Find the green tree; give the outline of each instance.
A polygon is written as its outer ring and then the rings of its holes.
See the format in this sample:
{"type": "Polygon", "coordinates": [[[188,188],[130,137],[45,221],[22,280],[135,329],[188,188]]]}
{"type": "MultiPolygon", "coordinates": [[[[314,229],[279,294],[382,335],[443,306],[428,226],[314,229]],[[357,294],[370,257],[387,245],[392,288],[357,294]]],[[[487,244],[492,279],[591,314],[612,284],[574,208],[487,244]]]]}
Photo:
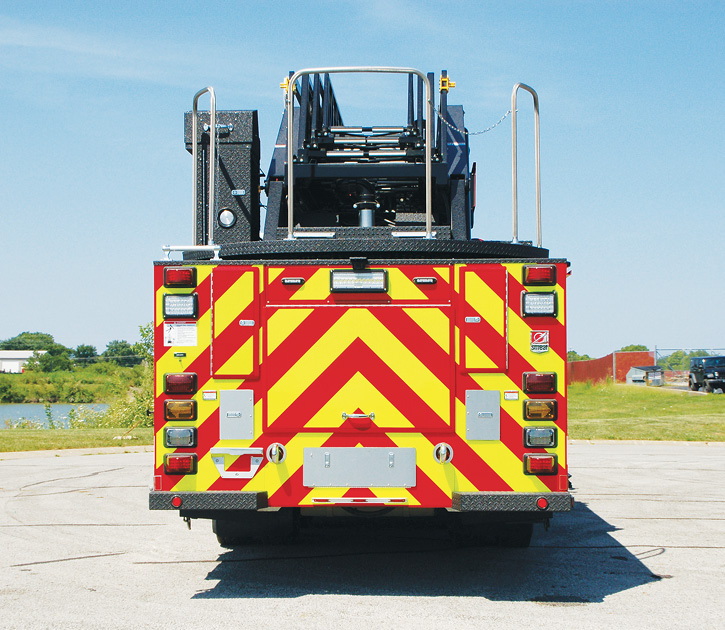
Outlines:
{"type": "Polygon", "coordinates": [[[61,344],[55,343],[42,354],[37,351],[33,355],[34,362],[37,362],[37,370],[45,372],[70,371],[72,367],[72,363],[70,358],[71,350],[61,344]]]}
{"type": "Polygon", "coordinates": [[[80,366],[89,365],[96,362],[98,355],[96,347],[92,345],[80,344],[73,352],[73,358],[79,360],[80,366]]]}
{"type": "Polygon", "coordinates": [[[53,336],[47,333],[33,332],[22,332],[16,336],[6,340],[0,341],[0,350],[47,350],[55,344],[53,336]]]}
{"type": "Polygon", "coordinates": [[[624,352],[645,351],[649,351],[649,348],[647,346],[639,344],[634,344],[632,345],[628,345],[623,347],[618,350],[618,352],[624,352]]]}
{"type": "Polygon", "coordinates": [[[575,350],[569,350],[567,353],[567,361],[570,362],[584,360],[591,360],[591,357],[586,354],[579,355],[575,350]]]}
{"type": "Polygon", "coordinates": [[[133,345],[134,353],[143,358],[147,363],[151,363],[153,359],[154,343],[154,335],[153,324],[151,322],[139,326],[140,341],[133,345]]]}
{"type": "Polygon", "coordinates": [[[143,357],[138,354],[136,349],[127,340],[113,340],[107,344],[106,350],[101,354],[106,360],[114,362],[122,366],[128,367],[142,363],[143,357]]]}

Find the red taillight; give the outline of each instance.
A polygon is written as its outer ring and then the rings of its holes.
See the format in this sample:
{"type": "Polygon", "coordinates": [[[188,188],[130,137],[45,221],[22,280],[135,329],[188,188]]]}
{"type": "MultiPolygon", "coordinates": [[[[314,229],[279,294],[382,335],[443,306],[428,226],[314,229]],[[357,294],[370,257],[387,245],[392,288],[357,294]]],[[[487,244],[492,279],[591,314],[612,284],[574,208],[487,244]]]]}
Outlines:
{"type": "Polygon", "coordinates": [[[191,474],[196,473],[196,454],[168,454],[164,456],[164,469],[166,474],[191,474]]]}
{"type": "Polygon", "coordinates": [[[524,454],[524,469],[526,474],[541,475],[548,475],[555,474],[557,469],[557,459],[556,455],[544,454],[524,454]]]}
{"type": "Polygon", "coordinates": [[[164,270],[164,286],[168,288],[192,288],[197,286],[196,275],[196,268],[192,267],[166,267],[164,270]]]}
{"type": "Polygon", "coordinates": [[[173,507],[178,508],[180,508],[182,504],[182,500],[180,496],[177,495],[172,498],[171,502],[173,507]]]}
{"type": "Polygon", "coordinates": [[[543,510],[547,509],[548,505],[549,505],[548,500],[544,497],[539,497],[536,502],[537,508],[543,510]]]}
{"type": "Polygon", "coordinates": [[[197,390],[197,377],[196,373],[168,373],[164,375],[164,393],[171,394],[194,394],[197,390]]]}
{"type": "Polygon", "coordinates": [[[523,284],[529,286],[552,286],[556,284],[556,267],[553,265],[539,265],[533,266],[525,265],[523,268],[523,284]]]}
{"type": "Polygon", "coordinates": [[[523,374],[523,391],[528,394],[551,394],[556,392],[556,373],[536,373],[530,372],[523,374]]]}

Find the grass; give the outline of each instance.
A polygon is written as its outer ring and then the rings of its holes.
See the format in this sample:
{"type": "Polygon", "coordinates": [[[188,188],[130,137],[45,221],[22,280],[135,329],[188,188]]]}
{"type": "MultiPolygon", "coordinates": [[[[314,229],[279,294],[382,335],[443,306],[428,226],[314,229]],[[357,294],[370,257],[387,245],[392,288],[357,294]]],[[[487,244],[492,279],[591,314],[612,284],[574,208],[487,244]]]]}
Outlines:
{"type": "Polygon", "coordinates": [[[98,428],[96,429],[16,429],[0,430],[0,452],[6,452],[79,448],[90,448],[116,446],[130,446],[149,445],[153,443],[153,428],[140,428],[132,430],[129,434],[132,439],[113,439],[118,436],[122,436],[128,432],[128,428],[98,428]]]}
{"type": "Polygon", "coordinates": [[[576,383],[570,386],[568,392],[569,438],[577,439],[705,441],[725,441],[725,395],[701,395],[649,387],[608,384],[593,386],[589,384],[576,383]]]}
{"type": "MultiPolygon", "coordinates": [[[[575,384],[569,387],[568,403],[569,419],[569,437],[576,439],[705,441],[725,441],[725,395],[697,395],[654,388],[609,384],[605,385],[575,384]]],[[[0,452],[137,445],[149,445],[153,443],[153,429],[147,426],[130,430],[131,439],[113,439],[128,432],[128,427],[115,428],[106,426],[98,428],[80,428],[55,430],[41,429],[14,429],[0,430],[0,452]]],[[[119,416],[132,417],[132,410],[119,407],[119,416]]]]}

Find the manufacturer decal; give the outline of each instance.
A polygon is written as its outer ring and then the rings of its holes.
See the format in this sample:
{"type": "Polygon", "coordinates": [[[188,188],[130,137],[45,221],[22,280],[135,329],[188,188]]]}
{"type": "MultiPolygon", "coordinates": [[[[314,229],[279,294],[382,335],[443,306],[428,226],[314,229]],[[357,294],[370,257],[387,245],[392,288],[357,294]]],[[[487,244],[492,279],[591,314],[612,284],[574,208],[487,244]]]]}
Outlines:
{"type": "Polygon", "coordinates": [[[164,346],[198,346],[197,333],[197,328],[196,323],[164,323],[164,346]]]}
{"type": "Polygon", "coordinates": [[[531,330],[531,344],[530,348],[532,353],[544,353],[549,351],[549,331],[541,331],[531,330]]]}

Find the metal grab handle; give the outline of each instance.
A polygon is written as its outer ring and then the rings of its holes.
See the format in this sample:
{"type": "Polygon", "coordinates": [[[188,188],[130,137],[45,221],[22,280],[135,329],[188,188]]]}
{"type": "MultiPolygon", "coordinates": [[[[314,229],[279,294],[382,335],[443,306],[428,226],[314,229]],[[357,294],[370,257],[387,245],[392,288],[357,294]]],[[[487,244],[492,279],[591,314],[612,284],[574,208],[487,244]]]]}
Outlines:
{"type": "Polygon", "coordinates": [[[369,419],[374,422],[375,416],[374,412],[370,412],[369,414],[363,414],[365,413],[357,414],[358,413],[348,414],[343,411],[342,416],[342,420],[353,419],[369,419]]]}
{"type": "Polygon", "coordinates": [[[196,231],[197,187],[198,167],[197,156],[197,135],[198,101],[201,96],[208,92],[210,96],[210,134],[209,185],[209,206],[208,211],[209,215],[208,232],[208,245],[214,245],[213,235],[215,195],[216,128],[216,114],[215,93],[213,87],[209,86],[198,91],[194,97],[192,111],[192,155],[194,164],[193,193],[194,200],[193,205],[193,219],[194,231],[192,242],[196,242],[196,231]]]}
{"type": "Polygon", "coordinates": [[[196,251],[213,252],[213,260],[219,260],[219,253],[221,249],[221,246],[215,245],[211,245],[207,246],[203,245],[197,246],[177,246],[167,245],[162,247],[162,251],[166,253],[166,260],[170,260],[170,256],[171,252],[189,252],[196,251]]]}
{"type": "Polygon", "coordinates": [[[263,460],[263,449],[259,448],[241,448],[237,449],[211,448],[210,452],[212,459],[219,473],[220,477],[228,479],[252,479],[261,465],[263,460]],[[224,455],[236,456],[247,455],[251,455],[250,471],[229,471],[224,468],[224,455]]]}
{"type": "Polygon", "coordinates": [[[293,232],[294,176],[293,171],[293,151],[294,129],[293,121],[294,109],[294,102],[293,95],[295,82],[302,76],[313,74],[356,73],[382,73],[415,74],[423,80],[426,88],[427,110],[426,121],[425,160],[425,184],[426,224],[425,239],[432,239],[432,153],[432,129],[434,125],[432,107],[432,89],[427,75],[417,69],[409,68],[381,67],[335,67],[333,68],[318,68],[299,70],[290,76],[285,98],[287,110],[287,190],[288,212],[288,231],[287,240],[294,240],[295,236],[293,232]]]}
{"type": "Polygon", "coordinates": [[[541,247],[542,243],[541,232],[541,200],[540,177],[540,148],[539,125],[539,102],[537,92],[528,85],[521,83],[516,83],[513,88],[511,99],[512,127],[512,171],[513,205],[513,243],[518,243],[518,210],[517,177],[517,93],[520,87],[532,95],[535,115],[535,159],[536,181],[536,206],[537,228],[537,246],[541,247]]]}

